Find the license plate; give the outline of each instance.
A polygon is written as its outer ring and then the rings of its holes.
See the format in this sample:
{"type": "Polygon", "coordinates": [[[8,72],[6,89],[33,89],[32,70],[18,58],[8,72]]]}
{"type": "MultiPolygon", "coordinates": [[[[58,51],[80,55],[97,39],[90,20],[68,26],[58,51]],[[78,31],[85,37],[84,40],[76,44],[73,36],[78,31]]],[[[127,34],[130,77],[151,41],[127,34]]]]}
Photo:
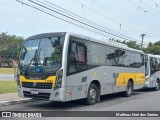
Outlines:
{"type": "Polygon", "coordinates": [[[31,94],[38,94],[38,91],[36,90],[31,90],[31,94]]]}

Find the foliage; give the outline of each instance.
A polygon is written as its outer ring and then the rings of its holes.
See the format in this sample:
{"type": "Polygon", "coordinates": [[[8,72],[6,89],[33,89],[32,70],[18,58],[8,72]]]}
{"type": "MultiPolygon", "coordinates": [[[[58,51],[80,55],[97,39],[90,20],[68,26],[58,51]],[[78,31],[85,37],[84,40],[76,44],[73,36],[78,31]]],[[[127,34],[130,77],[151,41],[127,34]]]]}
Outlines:
{"type": "Polygon", "coordinates": [[[14,35],[10,35],[7,33],[2,32],[1,34],[0,32],[0,44],[1,42],[0,47],[0,57],[6,58],[8,58],[6,59],[11,58],[13,49],[16,48],[17,52],[17,59],[20,53],[21,47],[24,40],[24,39],[25,38],[14,35]]]}
{"type": "MultiPolygon", "coordinates": [[[[147,54],[151,54],[160,55],[160,41],[158,41],[154,43],[150,42],[146,48],[143,48],[143,51],[147,54]]],[[[135,41],[124,41],[126,40],[123,41],[111,39],[117,42],[119,42],[127,45],[128,47],[140,50],[140,45],[135,41]]]]}
{"type": "Polygon", "coordinates": [[[129,47],[131,48],[140,50],[140,45],[135,41],[129,41],[123,40],[125,41],[115,40],[117,42],[121,42],[119,43],[125,44],[129,47]]]}
{"type": "Polygon", "coordinates": [[[24,40],[23,37],[21,37],[14,35],[10,35],[7,33],[2,32],[1,34],[0,32],[0,44],[1,42],[0,47],[0,67],[12,67],[13,65],[13,58],[12,54],[14,50],[15,52],[13,53],[17,53],[15,57],[14,55],[15,62],[16,61],[18,60],[18,56],[19,56],[22,44],[24,40]]]}
{"type": "Polygon", "coordinates": [[[144,52],[150,54],[160,55],[160,41],[153,43],[150,42],[147,47],[148,48],[144,48],[144,52]]]}

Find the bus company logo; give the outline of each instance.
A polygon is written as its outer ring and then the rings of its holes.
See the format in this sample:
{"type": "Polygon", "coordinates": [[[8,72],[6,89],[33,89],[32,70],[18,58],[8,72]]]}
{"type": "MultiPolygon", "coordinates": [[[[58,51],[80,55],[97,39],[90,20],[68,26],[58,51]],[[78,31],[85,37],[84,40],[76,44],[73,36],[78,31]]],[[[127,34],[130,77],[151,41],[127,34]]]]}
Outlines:
{"type": "Polygon", "coordinates": [[[2,112],[2,117],[11,117],[11,112],[2,112]]]}
{"type": "Polygon", "coordinates": [[[37,83],[35,81],[33,84],[33,87],[36,87],[37,85],[37,83]]]}

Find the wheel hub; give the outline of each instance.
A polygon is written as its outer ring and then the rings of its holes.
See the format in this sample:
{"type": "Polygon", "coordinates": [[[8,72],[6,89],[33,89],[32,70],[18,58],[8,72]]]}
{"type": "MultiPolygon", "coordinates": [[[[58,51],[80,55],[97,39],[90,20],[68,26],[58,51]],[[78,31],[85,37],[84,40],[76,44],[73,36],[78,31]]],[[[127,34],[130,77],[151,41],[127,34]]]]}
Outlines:
{"type": "Polygon", "coordinates": [[[159,84],[160,83],[156,82],[156,87],[158,91],[159,88],[159,84]]]}
{"type": "Polygon", "coordinates": [[[131,89],[132,89],[130,85],[128,85],[127,90],[128,88],[128,93],[131,94],[131,89]]]}
{"type": "Polygon", "coordinates": [[[95,89],[91,89],[90,92],[90,98],[93,100],[97,99],[96,98],[96,90],[95,89]]]}

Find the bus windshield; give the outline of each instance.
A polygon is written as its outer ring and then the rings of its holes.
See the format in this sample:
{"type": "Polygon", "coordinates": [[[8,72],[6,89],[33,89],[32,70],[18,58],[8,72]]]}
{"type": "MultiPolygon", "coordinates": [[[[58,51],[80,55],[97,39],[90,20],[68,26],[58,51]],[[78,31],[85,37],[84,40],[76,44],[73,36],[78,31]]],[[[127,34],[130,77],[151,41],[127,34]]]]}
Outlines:
{"type": "Polygon", "coordinates": [[[62,51],[63,47],[64,37],[60,36],[57,37],[41,38],[40,39],[28,40],[25,41],[23,47],[19,62],[20,70],[25,73],[39,73],[43,72],[46,73],[55,74],[56,71],[61,67],[62,55],[62,51]]]}

